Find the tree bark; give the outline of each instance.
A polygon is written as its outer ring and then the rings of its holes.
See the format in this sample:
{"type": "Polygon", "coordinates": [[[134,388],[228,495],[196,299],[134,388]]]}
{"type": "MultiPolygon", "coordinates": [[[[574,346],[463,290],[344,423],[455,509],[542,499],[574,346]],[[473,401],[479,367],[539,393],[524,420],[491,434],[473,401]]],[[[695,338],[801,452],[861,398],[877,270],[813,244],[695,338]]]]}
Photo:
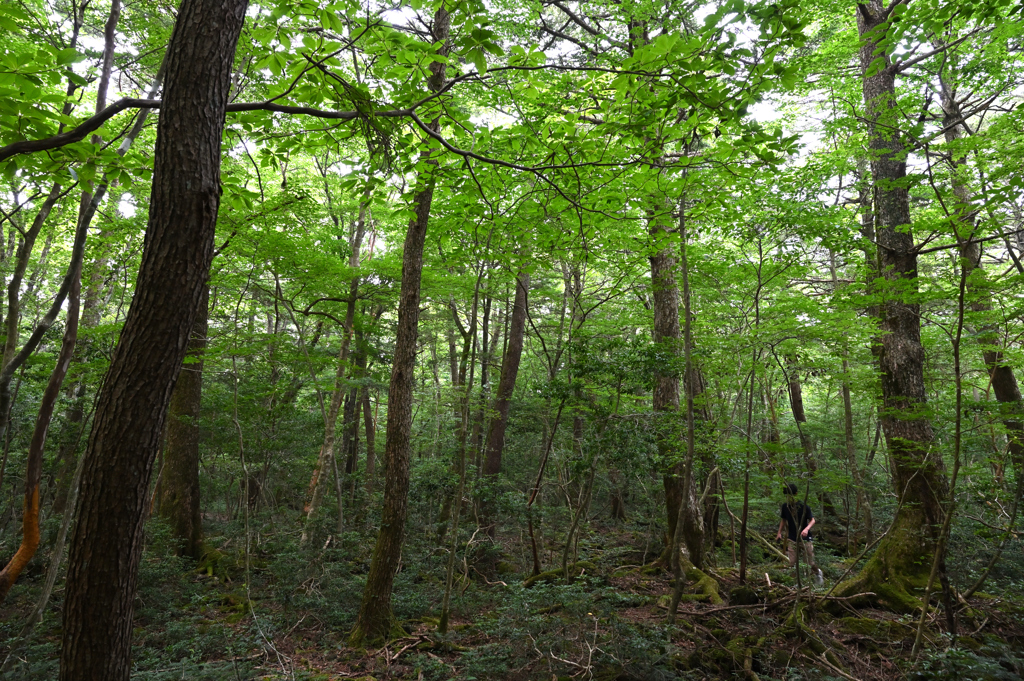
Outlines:
{"type": "MultiPolygon", "coordinates": [[[[927,580],[932,557],[938,544],[947,486],[944,465],[936,448],[931,424],[925,415],[926,397],[923,374],[924,352],[920,337],[919,305],[905,298],[917,290],[917,256],[909,226],[911,221],[904,145],[897,131],[895,71],[882,41],[888,24],[885,9],[878,0],[856,5],[859,36],[861,40],[860,57],[873,183],[874,225],[877,243],[880,274],[896,291],[883,291],[884,298],[879,307],[881,339],[874,349],[879,361],[883,402],[881,421],[891,459],[894,485],[899,506],[891,528],[860,574],[839,588],[840,596],[874,591],[877,600],[899,611],[914,610],[919,604],[911,589],[927,580]]],[[[944,560],[940,556],[939,575],[945,575],[944,560]]]]}
{"type": "MultiPolygon", "coordinates": [[[[487,430],[486,452],[482,473],[494,480],[500,472],[510,409],[524,346],[529,284],[530,279],[528,272],[520,271],[516,280],[516,291],[507,339],[507,347],[502,362],[502,368],[493,406],[494,415],[491,419],[487,430]]],[[[483,521],[490,536],[494,538],[496,527],[493,503],[484,504],[483,521]]]]}
{"type": "MultiPolygon", "coordinates": [[[[703,538],[704,530],[693,476],[690,476],[688,489],[684,490],[685,459],[679,446],[683,433],[679,411],[680,401],[680,386],[678,362],[682,342],[679,319],[679,293],[676,281],[677,260],[670,245],[666,244],[650,256],[654,325],[653,339],[659,353],[664,353],[669,359],[655,363],[652,405],[656,420],[655,436],[662,469],[666,506],[667,534],[666,551],[670,550],[673,537],[677,536],[677,524],[681,517],[684,524],[679,535],[693,565],[699,569],[703,568],[703,538]],[[682,515],[679,507],[685,504],[682,515]]],[[[667,239],[668,229],[657,220],[652,220],[649,230],[653,240],[667,239]]],[[[672,556],[664,555],[668,565],[672,565],[672,556]]]]}
{"type": "Polygon", "coordinates": [[[187,355],[170,400],[166,439],[160,483],[159,515],[167,521],[173,537],[179,542],[178,554],[196,559],[201,557],[203,536],[200,509],[199,454],[200,432],[198,420],[201,414],[203,375],[203,354],[205,350],[208,319],[209,288],[205,286],[190,336],[187,355]]]}
{"type": "Polygon", "coordinates": [[[135,592],[150,479],[171,394],[187,350],[188,340],[209,273],[220,194],[220,151],[233,59],[247,4],[246,0],[183,0],[168,49],[165,90],[158,124],[149,218],[135,294],[99,396],[95,419],[86,450],[75,531],[72,538],[64,608],[60,681],[127,681],[131,672],[130,652],[135,592]]]}
{"type": "Polygon", "coordinates": [[[367,498],[371,498],[374,491],[375,463],[375,430],[374,417],[372,413],[368,386],[363,386],[361,393],[361,397],[363,405],[363,416],[365,433],[366,449],[366,462],[365,471],[366,479],[365,483],[367,498]]]}
{"type": "MultiPolygon", "coordinates": [[[[384,457],[385,485],[381,524],[356,622],[348,642],[354,647],[388,638],[393,620],[391,605],[394,578],[398,568],[402,549],[408,501],[412,420],[412,398],[414,389],[423,252],[436,178],[437,161],[426,152],[428,168],[418,176],[419,189],[413,200],[415,213],[408,226],[403,249],[403,262],[394,358],[390,383],[384,457]]],[[[449,37],[451,16],[443,4],[435,11],[432,40],[442,45],[438,53],[445,58],[450,53],[449,37]]],[[[446,61],[431,61],[428,85],[431,92],[437,92],[446,82],[446,61]]],[[[440,119],[436,117],[429,125],[434,132],[440,129],[440,119]]]]}

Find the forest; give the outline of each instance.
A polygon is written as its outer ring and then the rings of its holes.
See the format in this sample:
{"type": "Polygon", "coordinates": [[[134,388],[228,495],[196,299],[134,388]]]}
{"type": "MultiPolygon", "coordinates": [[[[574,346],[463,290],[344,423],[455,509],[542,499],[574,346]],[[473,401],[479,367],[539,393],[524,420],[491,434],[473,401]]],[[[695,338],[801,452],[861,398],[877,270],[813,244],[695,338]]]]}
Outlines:
{"type": "Polygon", "coordinates": [[[410,680],[999,680],[1024,678],[1024,548],[1017,523],[1024,486],[1024,262],[1024,5],[1018,0],[396,0],[0,0],[0,679],[73,681],[410,680]]]}

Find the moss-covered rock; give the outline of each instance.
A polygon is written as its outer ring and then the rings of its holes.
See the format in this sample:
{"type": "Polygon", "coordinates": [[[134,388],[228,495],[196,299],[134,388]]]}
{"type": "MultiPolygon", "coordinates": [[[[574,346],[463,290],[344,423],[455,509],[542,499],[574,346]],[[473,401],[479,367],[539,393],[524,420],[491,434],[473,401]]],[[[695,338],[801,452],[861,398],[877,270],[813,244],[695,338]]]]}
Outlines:
{"type": "MultiPolygon", "coordinates": [[[[539,582],[547,582],[554,581],[564,576],[562,568],[559,567],[527,578],[522,584],[526,587],[530,587],[539,582]]],[[[578,576],[585,570],[596,570],[596,565],[588,561],[580,561],[569,567],[570,574],[578,576]]]]}
{"type": "Polygon", "coordinates": [[[756,592],[750,587],[745,585],[741,585],[730,590],[729,595],[729,602],[733,605],[754,605],[763,601],[756,592]]]}

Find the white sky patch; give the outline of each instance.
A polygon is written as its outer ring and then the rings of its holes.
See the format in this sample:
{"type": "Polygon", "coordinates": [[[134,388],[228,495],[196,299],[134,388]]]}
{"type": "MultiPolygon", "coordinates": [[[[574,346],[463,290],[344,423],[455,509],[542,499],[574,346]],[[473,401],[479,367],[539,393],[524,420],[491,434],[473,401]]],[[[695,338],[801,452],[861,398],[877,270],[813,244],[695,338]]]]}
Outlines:
{"type": "Polygon", "coordinates": [[[118,206],[118,211],[122,217],[131,218],[135,216],[137,212],[137,209],[133,197],[127,194],[121,196],[118,206]]]}
{"type": "Polygon", "coordinates": [[[776,103],[770,100],[758,102],[748,108],[749,114],[757,121],[765,124],[780,120],[783,116],[776,103]]]}

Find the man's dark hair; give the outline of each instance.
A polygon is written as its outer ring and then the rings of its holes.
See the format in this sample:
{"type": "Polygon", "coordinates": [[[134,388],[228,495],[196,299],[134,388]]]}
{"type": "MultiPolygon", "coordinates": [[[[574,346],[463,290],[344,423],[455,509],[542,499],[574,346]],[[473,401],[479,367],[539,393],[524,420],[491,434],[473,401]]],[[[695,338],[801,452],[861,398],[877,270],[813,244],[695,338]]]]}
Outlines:
{"type": "Polygon", "coordinates": [[[798,494],[798,486],[794,483],[789,483],[783,486],[783,493],[786,495],[794,495],[794,496],[798,494]]]}

